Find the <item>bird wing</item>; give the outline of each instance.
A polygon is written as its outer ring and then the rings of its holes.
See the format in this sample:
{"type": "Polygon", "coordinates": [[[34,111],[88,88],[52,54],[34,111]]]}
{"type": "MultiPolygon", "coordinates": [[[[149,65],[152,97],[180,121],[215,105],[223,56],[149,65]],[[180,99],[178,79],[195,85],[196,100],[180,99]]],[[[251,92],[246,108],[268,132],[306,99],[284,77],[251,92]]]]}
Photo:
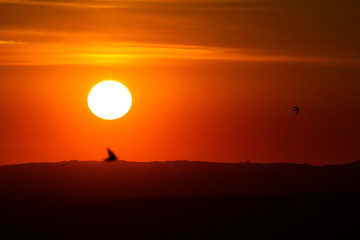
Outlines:
{"type": "Polygon", "coordinates": [[[109,149],[107,149],[108,151],[108,156],[109,154],[108,160],[116,160],[117,158],[115,154],[109,149]]]}

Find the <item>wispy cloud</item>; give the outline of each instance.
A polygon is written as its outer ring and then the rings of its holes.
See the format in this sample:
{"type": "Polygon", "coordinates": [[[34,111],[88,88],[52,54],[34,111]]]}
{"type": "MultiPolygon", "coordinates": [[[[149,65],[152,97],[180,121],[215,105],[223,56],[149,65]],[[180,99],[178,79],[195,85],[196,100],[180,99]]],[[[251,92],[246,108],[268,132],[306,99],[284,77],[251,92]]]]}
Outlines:
{"type": "Polygon", "coordinates": [[[0,5],[1,3],[6,4],[11,4],[32,5],[36,5],[51,6],[72,7],[113,7],[120,6],[120,3],[116,4],[116,2],[114,1],[55,1],[49,1],[43,0],[45,1],[19,0],[0,0],[0,5]]]}
{"type": "Polygon", "coordinates": [[[16,44],[25,44],[27,43],[18,41],[6,40],[0,40],[0,44],[5,45],[5,44],[8,45],[13,44],[11,45],[16,44]]]}
{"type": "MultiPolygon", "coordinates": [[[[0,0],[0,4],[8,4],[27,5],[50,6],[68,7],[87,8],[112,8],[127,7],[138,6],[138,4],[150,4],[148,7],[151,7],[151,4],[165,4],[193,3],[195,2],[204,3],[204,1],[198,0],[200,1],[194,0],[136,0],[125,1],[107,0],[81,0],[77,1],[69,0],[0,0]]],[[[205,2],[218,2],[210,0],[205,2]]],[[[228,1],[231,2],[233,1],[228,1]]]]}
{"type": "MultiPolygon", "coordinates": [[[[143,6],[152,7],[155,3],[155,7],[169,7],[169,4],[179,7],[189,7],[189,5],[194,7],[221,8],[255,8],[259,9],[282,8],[314,8],[327,9],[331,8],[334,9],[354,7],[358,2],[358,0],[349,0],[345,1],[341,0],[335,0],[331,1],[327,0],[267,0],[208,0],[128,0],[124,1],[120,0],[0,0],[0,4],[11,4],[34,5],[53,6],[76,7],[102,7],[106,8],[110,7],[118,7],[139,6],[136,4],[142,4],[143,6]]],[[[359,9],[360,5],[356,8],[359,9]]]]}
{"type": "Polygon", "coordinates": [[[159,62],[171,64],[173,60],[183,60],[183,64],[190,60],[201,60],[212,61],[216,60],[227,61],[258,62],[298,62],[321,63],[330,63],[337,64],[341,63],[354,64],[360,64],[358,59],[324,57],[298,56],[293,56],[270,54],[256,50],[199,46],[185,45],[130,43],[108,42],[95,42],[88,44],[29,44],[3,48],[0,45],[0,65],[62,65],[75,64],[114,65],[131,64],[144,62],[149,63],[159,63],[159,62]]]}
{"type": "Polygon", "coordinates": [[[99,64],[109,64],[128,63],[134,61],[157,61],[163,59],[194,59],[240,61],[307,62],[356,63],[360,57],[358,26],[359,15],[357,0],[350,0],[345,4],[340,0],[329,1],[324,6],[325,0],[296,0],[292,1],[282,0],[231,0],[226,2],[218,0],[140,0],[136,1],[94,0],[75,1],[71,0],[0,0],[0,60],[0,64],[76,64],[80,63],[99,64]]]}

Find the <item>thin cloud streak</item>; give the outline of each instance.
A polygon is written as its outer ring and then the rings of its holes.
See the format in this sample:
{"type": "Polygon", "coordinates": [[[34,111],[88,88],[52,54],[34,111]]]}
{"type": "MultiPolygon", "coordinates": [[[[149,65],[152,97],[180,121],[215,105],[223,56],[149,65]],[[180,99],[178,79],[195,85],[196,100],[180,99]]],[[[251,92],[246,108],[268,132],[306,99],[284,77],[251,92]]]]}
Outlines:
{"type": "Polygon", "coordinates": [[[198,46],[162,44],[127,43],[109,42],[99,42],[83,45],[85,44],[21,44],[10,41],[3,41],[2,45],[15,43],[12,47],[0,47],[0,65],[58,65],[81,64],[107,65],[132,64],[142,62],[152,63],[163,62],[171,64],[171,62],[162,60],[178,59],[183,60],[205,60],[212,61],[216,60],[229,61],[252,62],[301,62],[316,63],[339,64],[359,64],[359,59],[324,57],[298,56],[292,56],[269,54],[255,50],[198,46]]]}
{"type": "MultiPolygon", "coordinates": [[[[190,4],[197,3],[202,5],[205,4],[220,3],[216,0],[212,1],[183,0],[180,1],[176,0],[140,0],[120,1],[102,0],[68,1],[52,1],[54,0],[48,1],[44,0],[44,1],[20,0],[0,0],[0,4],[7,4],[28,5],[51,6],[65,7],[88,8],[119,8],[136,7],[140,5],[152,8],[151,4],[158,4],[154,7],[164,6],[162,7],[169,7],[168,4],[181,4],[179,5],[186,4],[190,4]]],[[[240,0],[238,1],[228,1],[224,4],[232,4],[238,2],[249,2],[245,0],[240,0]]]]}
{"type": "Polygon", "coordinates": [[[187,7],[204,8],[229,9],[247,8],[245,9],[261,9],[288,8],[286,9],[295,8],[330,9],[339,9],[343,8],[354,11],[355,10],[360,10],[360,5],[354,10],[354,6],[359,1],[355,0],[349,0],[345,1],[337,0],[332,1],[324,0],[294,0],[290,1],[286,0],[228,0],[224,1],[220,0],[131,0],[127,1],[111,0],[81,0],[79,1],[67,0],[0,0],[0,4],[34,5],[49,6],[72,7],[95,8],[106,8],[129,7],[134,7],[142,5],[144,7],[151,8],[166,7],[189,8],[187,7]]]}
{"type": "Polygon", "coordinates": [[[192,1],[184,0],[155,0],[125,1],[102,0],[64,1],[0,0],[0,64],[73,64],[84,63],[115,64],[136,61],[171,59],[195,59],[241,61],[301,62],[351,64],[359,62],[359,36],[356,23],[360,16],[353,12],[358,10],[358,4],[352,0],[345,4],[340,0],[334,0],[324,6],[325,0],[296,0],[292,1],[280,0],[237,0],[224,2],[217,0],[192,1]],[[112,8],[121,5],[127,8],[112,8]],[[91,8],[102,5],[102,9],[91,8]]]}
{"type": "Polygon", "coordinates": [[[16,44],[27,44],[24,42],[9,40],[0,40],[0,44],[4,45],[7,44],[5,45],[16,44]]]}
{"type": "Polygon", "coordinates": [[[120,5],[121,4],[117,4],[113,1],[86,1],[82,2],[76,1],[40,1],[12,0],[0,0],[0,4],[4,4],[33,5],[49,6],[70,7],[77,7],[94,8],[98,8],[105,7],[103,8],[114,7],[119,7],[120,5]]]}

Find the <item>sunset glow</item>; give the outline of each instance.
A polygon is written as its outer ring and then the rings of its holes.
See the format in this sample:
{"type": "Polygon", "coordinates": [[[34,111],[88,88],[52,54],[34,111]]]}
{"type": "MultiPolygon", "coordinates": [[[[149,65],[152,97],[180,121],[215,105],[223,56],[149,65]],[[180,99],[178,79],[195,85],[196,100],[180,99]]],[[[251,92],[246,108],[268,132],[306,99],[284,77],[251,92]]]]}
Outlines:
{"type": "Polygon", "coordinates": [[[0,0],[0,97],[1,125],[0,164],[52,161],[103,159],[104,150],[108,147],[123,159],[137,161],[164,161],[181,159],[223,162],[237,162],[241,161],[311,163],[317,164],[351,162],[360,158],[359,128],[360,116],[358,109],[360,81],[360,69],[359,0],[344,1],[308,0],[295,1],[275,0],[233,0],[229,1],[207,0],[116,1],[112,0],[0,0]],[[108,89],[95,93],[93,87],[105,80],[117,81],[128,89],[123,98],[108,101],[108,89]],[[293,106],[299,106],[301,110],[294,120],[293,106]]]}
{"type": "Polygon", "coordinates": [[[100,239],[222,239],[360,239],[356,220],[360,213],[360,0],[0,0],[0,230],[2,239],[100,239]]]}

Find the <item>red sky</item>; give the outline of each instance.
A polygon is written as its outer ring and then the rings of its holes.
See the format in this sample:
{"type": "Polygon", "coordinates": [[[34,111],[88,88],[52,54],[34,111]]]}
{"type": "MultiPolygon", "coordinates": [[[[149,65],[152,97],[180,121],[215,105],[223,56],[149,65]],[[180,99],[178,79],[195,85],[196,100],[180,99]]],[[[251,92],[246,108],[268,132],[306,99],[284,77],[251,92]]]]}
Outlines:
{"type": "Polygon", "coordinates": [[[27,162],[77,160],[100,160],[106,157],[106,147],[110,147],[122,159],[133,161],[194,160],[228,162],[252,161],[257,162],[289,162],[318,164],[343,163],[360,160],[360,95],[360,35],[358,29],[360,5],[357,1],[294,0],[192,1],[165,0],[161,1],[87,1],[0,1],[0,130],[1,134],[0,165],[27,162]],[[96,83],[107,79],[117,80],[127,86],[133,97],[132,109],[121,119],[110,121],[102,120],[91,113],[87,105],[87,94],[96,83]],[[302,109],[296,118],[290,108],[295,105],[302,109]]]}

